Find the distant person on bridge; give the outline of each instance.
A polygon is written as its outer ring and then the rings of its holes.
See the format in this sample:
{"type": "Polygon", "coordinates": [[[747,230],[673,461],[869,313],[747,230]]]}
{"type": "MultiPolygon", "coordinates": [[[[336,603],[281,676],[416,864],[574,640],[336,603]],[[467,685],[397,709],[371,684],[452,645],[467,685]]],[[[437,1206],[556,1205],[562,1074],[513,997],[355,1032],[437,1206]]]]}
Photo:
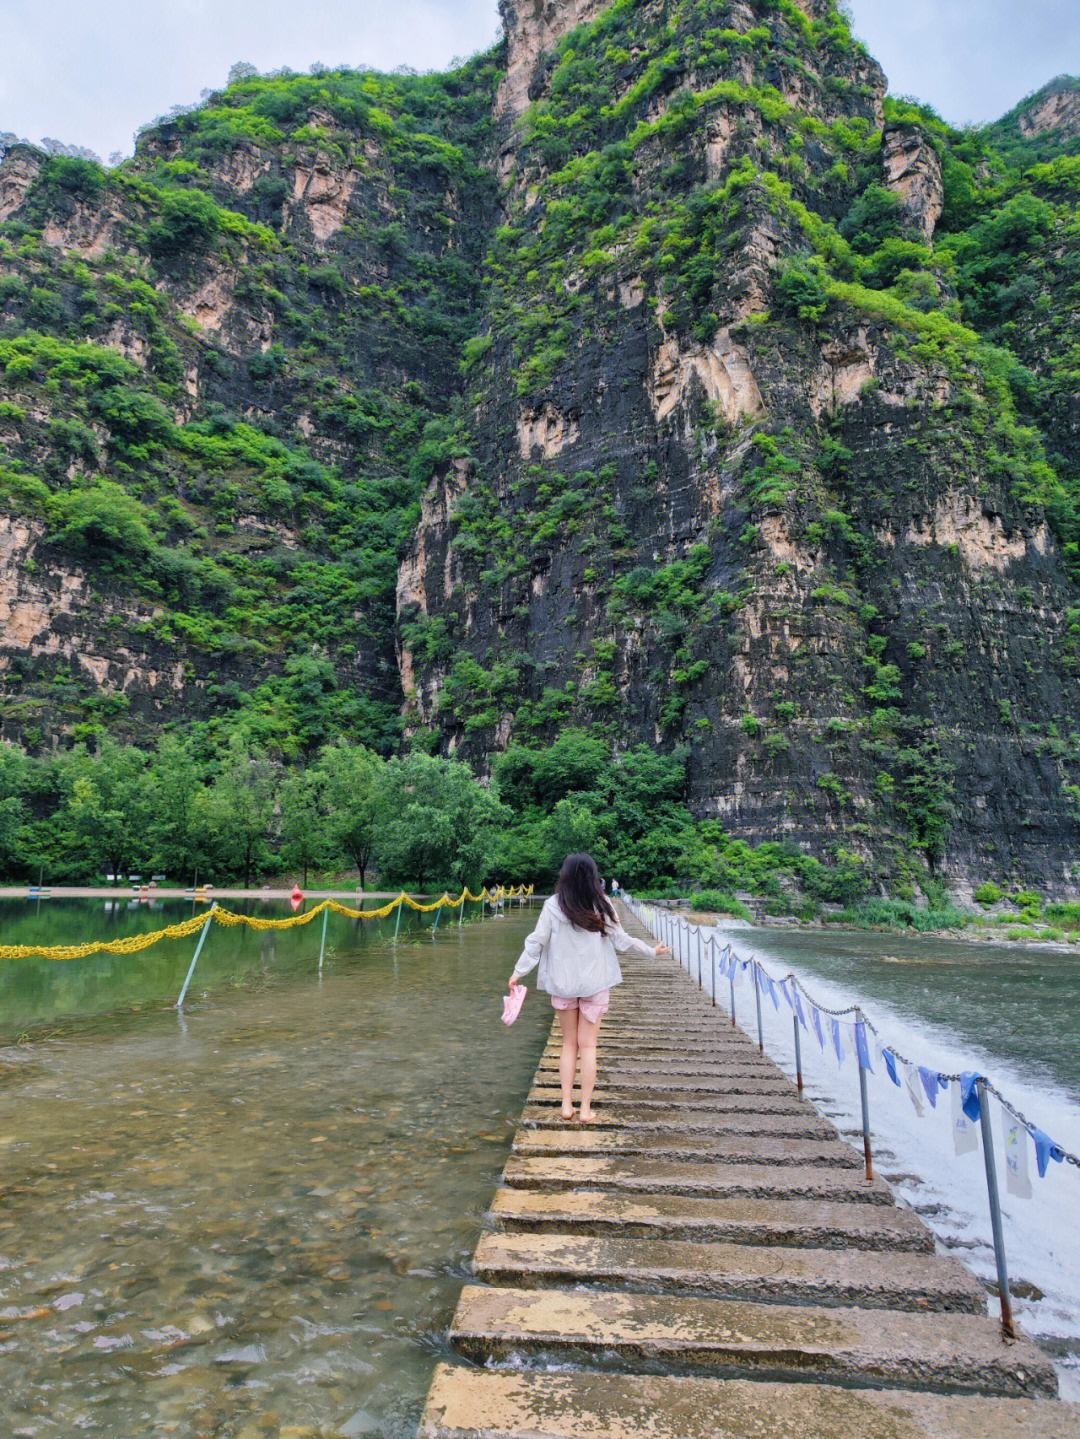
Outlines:
{"type": "Polygon", "coordinates": [[[594,1124],[598,1117],[591,1105],[596,1079],[596,1046],[601,1021],[609,1006],[611,989],[623,981],[616,953],[634,952],[650,958],[671,952],[665,944],[652,946],[627,934],[619,922],[615,909],[605,894],[596,862],[586,853],[568,855],[562,866],[554,894],[545,902],[535,929],[525,940],[523,950],[509,981],[511,989],[539,963],[539,986],[550,995],[560,1023],[562,1042],[560,1061],[563,1120],[575,1119],[573,1092],[576,1069],[580,1058],[581,1078],[581,1121],[594,1124]]]}

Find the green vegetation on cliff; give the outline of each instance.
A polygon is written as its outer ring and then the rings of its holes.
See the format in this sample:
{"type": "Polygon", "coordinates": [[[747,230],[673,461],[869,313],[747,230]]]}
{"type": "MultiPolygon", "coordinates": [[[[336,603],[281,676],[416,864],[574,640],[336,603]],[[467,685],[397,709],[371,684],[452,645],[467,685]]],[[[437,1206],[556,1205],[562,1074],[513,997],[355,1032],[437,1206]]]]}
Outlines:
{"type": "MultiPolygon", "coordinates": [[[[363,863],[344,845],[315,854],[304,817],[321,812],[326,756],[346,744],[378,758],[453,752],[493,782],[501,839],[484,853],[509,878],[544,878],[567,845],[588,843],[628,885],[663,879],[805,903],[850,903],[882,884],[933,886],[936,872],[1068,885],[1068,834],[1080,820],[1075,640],[1080,543],[1077,143],[1066,79],[985,130],[957,132],[917,103],[885,98],[882,76],[833,4],[674,0],[662,7],[617,0],[534,58],[529,106],[512,115],[500,86],[520,36],[444,76],[341,70],[261,76],[239,66],[226,90],[144,132],[133,160],[113,169],[16,145],[0,165],[0,523],[10,635],[3,644],[0,734],[30,751],[7,865],[25,873],[34,853],[59,877],[114,861],[71,839],[74,769],[122,759],[150,788],[167,746],[180,743],[206,796],[237,766],[259,779],[272,812],[240,868],[363,863]]],[[[161,840],[155,864],[238,869],[205,825],[199,840],[161,840]]],[[[421,878],[386,837],[379,864],[421,878]]]]}

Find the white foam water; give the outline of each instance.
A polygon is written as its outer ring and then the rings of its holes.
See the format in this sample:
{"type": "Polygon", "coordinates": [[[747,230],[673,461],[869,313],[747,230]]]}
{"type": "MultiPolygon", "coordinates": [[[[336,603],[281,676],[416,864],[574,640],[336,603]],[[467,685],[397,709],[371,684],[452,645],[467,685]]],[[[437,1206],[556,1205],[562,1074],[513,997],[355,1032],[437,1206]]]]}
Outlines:
{"type": "MultiPolygon", "coordinates": [[[[956,1255],[988,1284],[996,1279],[982,1150],[954,1153],[951,1094],[944,1091],[920,1119],[904,1087],[895,1087],[872,1046],[868,1096],[877,1170],[933,1230],[942,1248],[956,1255]]],[[[1045,1178],[1039,1179],[1033,1147],[1028,1140],[1032,1198],[1027,1201],[1006,1192],[1000,1105],[990,1098],[1008,1266],[1016,1314],[1025,1331],[1048,1349],[1057,1366],[1063,1398],[1080,1399],[1080,1168],[1051,1161],[1045,1178]]],[[[754,952],[776,980],[792,971],[824,1006],[835,1009],[858,1003],[880,1031],[882,1041],[918,1063],[949,1074],[973,1070],[987,1075],[1016,1107],[1067,1149],[1080,1154],[1080,1105],[1059,1089],[1031,1078],[996,1054],[992,1032],[979,1047],[961,1043],[941,1025],[916,1023],[882,1003],[825,980],[769,953],[767,934],[754,933],[754,952]]],[[[860,1150],[861,1128],[858,1073],[850,1027],[844,1034],[845,1061],[838,1063],[826,1022],[824,1051],[811,1030],[802,1032],[802,1062],[807,1095],[860,1150]]],[[[781,997],[779,1011],[766,994],[761,1002],[766,1051],[792,1078],[795,1073],[792,1011],[781,997]]],[[[756,1038],[755,996],[746,971],[736,983],[736,1009],[739,1025],[756,1038]]],[[[747,958],[746,934],[727,926],[717,931],[747,958]]],[[[720,982],[717,997],[727,1008],[728,984],[720,982]]]]}

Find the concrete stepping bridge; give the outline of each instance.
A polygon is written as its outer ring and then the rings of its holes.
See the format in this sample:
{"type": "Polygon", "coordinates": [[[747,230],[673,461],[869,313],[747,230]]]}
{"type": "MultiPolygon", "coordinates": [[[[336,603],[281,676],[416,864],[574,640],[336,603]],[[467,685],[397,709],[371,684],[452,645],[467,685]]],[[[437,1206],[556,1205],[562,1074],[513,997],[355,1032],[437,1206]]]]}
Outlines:
{"type": "MultiPolygon", "coordinates": [[[[628,960],[600,1039],[597,1127],[561,1122],[555,1030],[546,1047],[474,1260],[474,1280],[464,1288],[448,1336],[460,1362],[437,1366],[419,1430],[426,1439],[817,1439],[1080,1439],[1080,1406],[1058,1402],[1056,1376],[1048,1358],[1027,1339],[1006,1343],[978,1282],[955,1260],[936,1253],[932,1234],[879,1180],[865,1181],[861,1158],[744,1034],[734,1029],[673,960],[628,960]]],[[[643,926],[623,909],[628,931],[645,937],[643,926]]]]}

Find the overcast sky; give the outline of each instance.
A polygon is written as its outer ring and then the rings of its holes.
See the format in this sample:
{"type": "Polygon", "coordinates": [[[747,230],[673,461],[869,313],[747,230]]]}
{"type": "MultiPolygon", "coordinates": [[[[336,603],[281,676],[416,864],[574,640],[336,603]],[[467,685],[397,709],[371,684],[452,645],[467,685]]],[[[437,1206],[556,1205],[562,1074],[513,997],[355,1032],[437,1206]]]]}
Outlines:
{"type": "MultiPolygon", "coordinates": [[[[130,152],[135,129],[179,103],[195,102],[203,89],[222,85],[233,61],[248,61],[261,70],[287,65],[302,71],[312,63],[432,68],[486,47],[498,36],[497,0],[166,0],[0,0],[0,129],[37,141],[44,136],[88,146],[104,157],[115,151],[130,152]]],[[[894,92],[919,96],[956,124],[993,119],[1057,72],[1080,72],[1080,0],[851,0],[857,29],[884,66],[894,92]]]]}

